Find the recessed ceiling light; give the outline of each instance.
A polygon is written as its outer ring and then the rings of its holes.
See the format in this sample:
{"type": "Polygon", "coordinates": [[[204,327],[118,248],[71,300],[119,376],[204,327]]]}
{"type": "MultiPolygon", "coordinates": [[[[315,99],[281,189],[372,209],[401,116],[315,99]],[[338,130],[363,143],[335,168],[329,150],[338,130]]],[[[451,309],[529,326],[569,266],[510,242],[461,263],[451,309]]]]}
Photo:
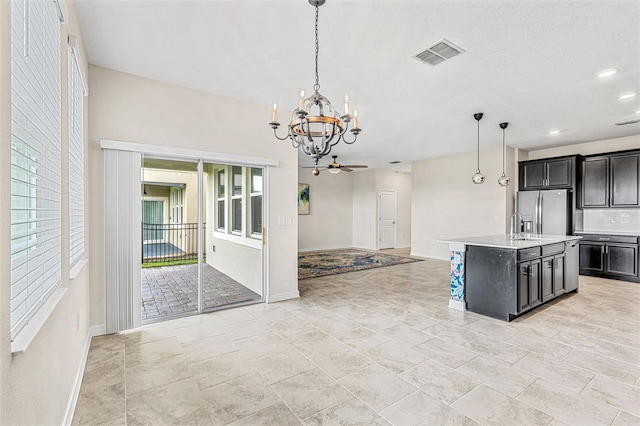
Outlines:
{"type": "Polygon", "coordinates": [[[558,130],[553,130],[549,132],[549,136],[550,134],[551,136],[559,134],[561,132],[558,130]]]}
{"type": "Polygon", "coordinates": [[[639,114],[640,114],[640,110],[638,110],[634,113],[639,114]]]}
{"type": "Polygon", "coordinates": [[[598,73],[597,75],[599,78],[603,78],[611,76],[617,73],[618,70],[616,69],[607,69],[598,73]]]}
{"type": "Polygon", "coordinates": [[[638,94],[635,92],[629,92],[631,93],[627,93],[620,95],[618,99],[621,100],[628,99],[636,96],[638,94]]]}

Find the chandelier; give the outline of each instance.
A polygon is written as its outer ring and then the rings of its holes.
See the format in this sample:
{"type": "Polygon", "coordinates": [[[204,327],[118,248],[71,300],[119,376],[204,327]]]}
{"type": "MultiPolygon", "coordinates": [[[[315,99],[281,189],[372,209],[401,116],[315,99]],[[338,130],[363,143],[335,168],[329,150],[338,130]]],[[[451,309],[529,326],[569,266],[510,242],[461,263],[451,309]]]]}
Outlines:
{"type": "Polygon", "coordinates": [[[274,136],[280,140],[290,139],[294,148],[300,148],[303,153],[313,159],[316,165],[321,158],[331,152],[331,148],[341,141],[347,144],[353,144],[361,130],[358,126],[358,117],[356,109],[350,114],[348,94],[345,94],[345,115],[339,114],[328,99],[319,92],[318,55],[319,51],[318,26],[319,6],[323,5],[326,0],[307,0],[315,9],[315,83],[313,87],[314,92],[306,98],[303,90],[301,90],[299,107],[293,111],[288,127],[287,134],[283,137],[278,136],[277,131],[280,125],[278,121],[278,105],[273,103],[272,120],[269,124],[274,131],[274,136]],[[353,127],[350,131],[353,135],[353,140],[349,141],[345,138],[349,125],[353,119],[353,127]]]}

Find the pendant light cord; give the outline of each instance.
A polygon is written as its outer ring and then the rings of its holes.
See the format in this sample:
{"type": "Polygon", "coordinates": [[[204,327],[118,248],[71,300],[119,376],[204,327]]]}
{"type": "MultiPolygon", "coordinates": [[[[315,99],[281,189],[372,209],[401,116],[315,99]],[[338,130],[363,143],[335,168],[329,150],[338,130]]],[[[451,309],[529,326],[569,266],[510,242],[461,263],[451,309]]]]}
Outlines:
{"type": "Polygon", "coordinates": [[[319,80],[318,66],[319,48],[318,28],[319,12],[319,7],[316,3],[315,8],[315,84],[313,88],[315,92],[318,92],[320,87],[319,80]]]}
{"type": "Polygon", "coordinates": [[[502,143],[503,147],[503,167],[502,174],[504,177],[505,173],[506,160],[505,141],[505,130],[503,127],[503,139],[502,143]]]}
{"type": "Polygon", "coordinates": [[[477,171],[475,172],[479,173],[480,172],[479,165],[479,120],[477,120],[477,171]]]}

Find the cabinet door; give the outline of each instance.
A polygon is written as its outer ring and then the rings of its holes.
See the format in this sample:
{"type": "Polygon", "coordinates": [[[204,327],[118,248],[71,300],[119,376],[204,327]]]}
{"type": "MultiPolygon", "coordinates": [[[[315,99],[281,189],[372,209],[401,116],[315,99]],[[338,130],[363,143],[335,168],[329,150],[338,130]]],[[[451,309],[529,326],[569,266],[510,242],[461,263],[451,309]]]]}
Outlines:
{"type": "Polygon", "coordinates": [[[541,265],[542,271],[541,284],[542,294],[541,292],[542,301],[546,301],[554,297],[553,281],[554,275],[554,257],[548,257],[543,259],[542,260],[541,265]]]}
{"type": "Polygon", "coordinates": [[[611,179],[610,191],[611,190],[610,207],[636,207],[640,206],[640,154],[628,155],[614,156],[610,157],[611,179]]]}
{"type": "Polygon", "coordinates": [[[529,286],[530,302],[532,308],[542,303],[541,290],[541,260],[540,259],[531,261],[529,277],[529,286]]]}
{"type": "Polygon", "coordinates": [[[546,166],[545,162],[536,162],[536,163],[523,164],[523,177],[522,175],[523,188],[521,188],[525,190],[536,189],[543,189],[546,177],[546,166]]]}
{"type": "Polygon", "coordinates": [[[584,159],[582,170],[582,178],[581,207],[609,207],[609,175],[608,170],[609,164],[608,157],[599,157],[584,159]]]}
{"type": "Polygon", "coordinates": [[[579,247],[579,269],[581,270],[595,272],[604,272],[604,244],[588,242],[580,242],[579,247]]]}
{"type": "Polygon", "coordinates": [[[547,162],[547,176],[546,187],[553,189],[558,188],[571,188],[573,183],[572,174],[572,159],[561,159],[559,160],[551,160],[547,162]]]}
{"type": "Polygon", "coordinates": [[[606,245],[607,268],[607,272],[619,275],[638,277],[638,245],[628,244],[630,245],[610,243],[606,245]]]}
{"type": "Polygon", "coordinates": [[[518,276],[517,280],[518,288],[518,312],[520,313],[530,308],[531,306],[529,296],[530,298],[529,289],[529,276],[530,262],[523,262],[518,264],[518,276]]]}
{"type": "Polygon", "coordinates": [[[553,269],[553,286],[554,296],[559,296],[565,292],[565,254],[554,256],[553,269]]]}

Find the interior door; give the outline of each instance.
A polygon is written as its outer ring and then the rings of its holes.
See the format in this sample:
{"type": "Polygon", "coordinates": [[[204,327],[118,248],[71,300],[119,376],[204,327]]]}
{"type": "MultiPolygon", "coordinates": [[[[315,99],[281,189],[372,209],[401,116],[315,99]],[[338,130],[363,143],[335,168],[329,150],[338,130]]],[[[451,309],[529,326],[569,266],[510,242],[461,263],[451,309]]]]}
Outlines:
{"type": "Polygon", "coordinates": [[[396,192],[389,190],[379,190],[379,205],[378,209],[379,213],[379,223],[378,234],[379,242],[378,249],[384,249],[395,248],[396,234],[396,192]]]}

